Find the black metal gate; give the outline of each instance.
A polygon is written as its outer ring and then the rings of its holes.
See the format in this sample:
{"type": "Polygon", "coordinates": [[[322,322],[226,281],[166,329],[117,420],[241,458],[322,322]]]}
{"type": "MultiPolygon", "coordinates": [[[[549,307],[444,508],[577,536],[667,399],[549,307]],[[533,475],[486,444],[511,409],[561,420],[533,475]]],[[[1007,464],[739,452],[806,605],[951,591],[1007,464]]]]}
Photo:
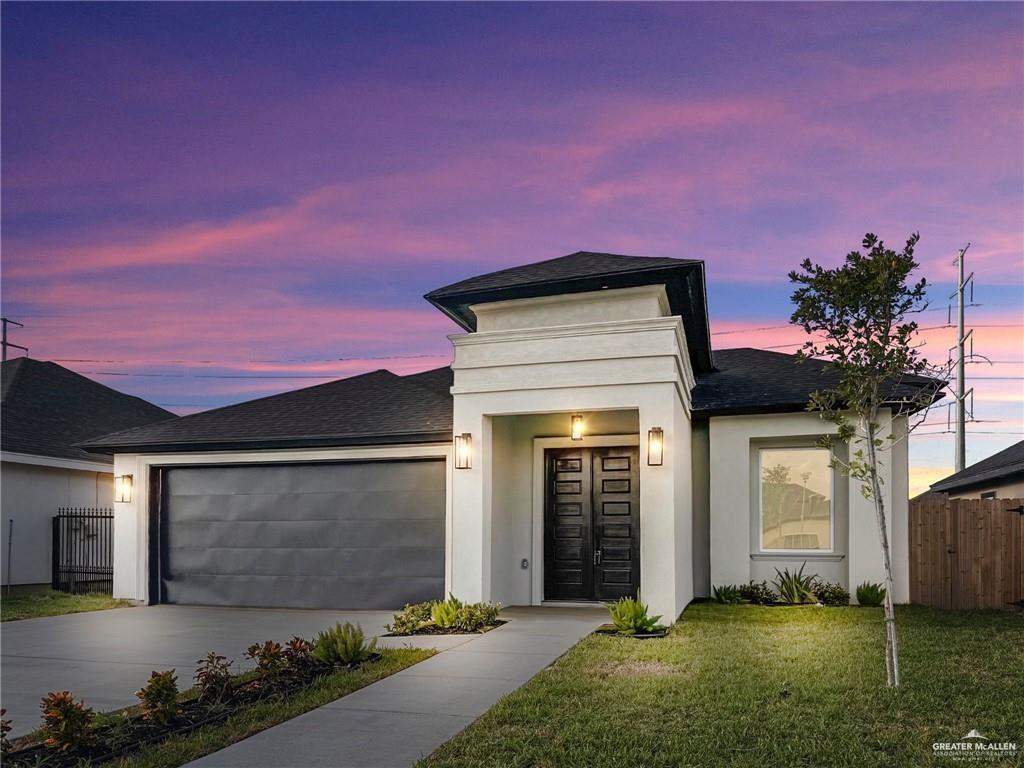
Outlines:
{"type": "Polygon", "coordinates": [[[75,594],[95,592],[112,593],[113,567],[113,513],[111,509],[101,508],[60,508],[57,515],[52,520],[52,589],[75,594]]]}

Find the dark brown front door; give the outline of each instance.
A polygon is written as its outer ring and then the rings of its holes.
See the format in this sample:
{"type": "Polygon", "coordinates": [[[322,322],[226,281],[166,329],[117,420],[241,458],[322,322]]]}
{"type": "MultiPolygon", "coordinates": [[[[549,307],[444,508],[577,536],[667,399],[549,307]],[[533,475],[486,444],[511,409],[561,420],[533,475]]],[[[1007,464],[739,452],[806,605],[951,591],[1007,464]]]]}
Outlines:
{"type": "Polygon", "coordinates": [[[548,449],[545,454],[545,600],[614,600],[624,596],[635,596],[639,589],[639,450],[634,447],[548,449]]]}

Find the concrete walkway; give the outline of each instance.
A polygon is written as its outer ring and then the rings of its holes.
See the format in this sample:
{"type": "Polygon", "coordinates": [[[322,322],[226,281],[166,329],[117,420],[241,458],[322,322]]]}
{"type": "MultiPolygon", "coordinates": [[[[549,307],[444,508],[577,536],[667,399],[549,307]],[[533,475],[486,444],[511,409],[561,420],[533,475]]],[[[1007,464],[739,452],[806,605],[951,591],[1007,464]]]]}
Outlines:
{"type": "Polygon", "coordinates": [[[335,701],[189,764],[191,768],[408,768],[470,724],[499,700],[537,674],[607,619],[607,611],[595,608],[510,608],[501,614],[509,623],[483,635],[427,638],[458,642],[440,654],[335,701]]]}

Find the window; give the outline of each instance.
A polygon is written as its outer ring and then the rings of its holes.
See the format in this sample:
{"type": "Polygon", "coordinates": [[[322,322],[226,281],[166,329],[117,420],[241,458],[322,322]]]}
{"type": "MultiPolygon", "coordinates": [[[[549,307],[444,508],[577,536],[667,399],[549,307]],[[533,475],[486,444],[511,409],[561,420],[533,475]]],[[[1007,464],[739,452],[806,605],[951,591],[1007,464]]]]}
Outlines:
{"type": "Polygon", "coordinates": [[[981,493],[980,497],[982,500],[989,499],[996,499],[996,491],[990,491],[981,493]]]}
{"type": "Polygon", "coordinates": [[[833,551],[832,497],[832,473],[829,450],[815,448],[774,448],[759,450],[761,550],[796,551],[833,551]]]}

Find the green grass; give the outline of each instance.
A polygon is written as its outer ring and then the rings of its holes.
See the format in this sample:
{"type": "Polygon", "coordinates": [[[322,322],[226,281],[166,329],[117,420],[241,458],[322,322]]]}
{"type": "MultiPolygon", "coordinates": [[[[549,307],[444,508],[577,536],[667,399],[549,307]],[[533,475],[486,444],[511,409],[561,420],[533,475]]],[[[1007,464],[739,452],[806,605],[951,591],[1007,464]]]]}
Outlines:
{"type": "Polygon", "coordinates": [[[472,726],[420,764],[421,768],[461,767],[616,768],[641,765],[647,768],[698,766],[887,768],[951,764],[950,758],[933,757],[931,745],[937,741],[956,741],[973,728],[993,740],[1018,742],[1021,756],[1012,762],[984,761],[985,765],[1024,765],[1024,615],[1005,612],[943,612],[915,606],[898,610],[898,625],[904,685],[899,690],[886,689],[881,608],[760,607],[696,604],[689,607],[666,640],[642,640],[590,635],[551,668],[500,702],[472,726]]]}
{"type": "Polygon", "coordinates": [[[131,605],[128,601],[115,599],[105,594],[90,594],[74,595],[47,590],[29,592],[13,593],[9,597],[5,589],[0,591],[0,621],[4,622],[18,620],[127,607],[131,605]]]}
{"type": "Polygon", "coordinates": [[[104,765],[120,768],[174,768],[223,748],[265,729],[295,717],[388,676],[427,658],[437,652],[431,649],[384,649],[380,660],[353,671],[340,671],[289,697],[263,702],[233,715],[222,723],[205,727],[187,735],[175,737],[156,745],[148,746],[133,755],[104,765]]]}

